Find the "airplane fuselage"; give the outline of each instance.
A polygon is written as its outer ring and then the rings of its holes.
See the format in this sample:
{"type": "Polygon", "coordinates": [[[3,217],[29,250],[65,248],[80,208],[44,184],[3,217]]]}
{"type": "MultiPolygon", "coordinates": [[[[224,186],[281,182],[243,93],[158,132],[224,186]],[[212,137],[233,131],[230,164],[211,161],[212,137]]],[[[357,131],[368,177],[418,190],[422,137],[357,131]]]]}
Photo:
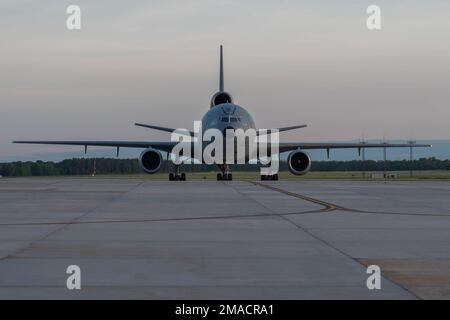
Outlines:
{"type": "Polygon", "coordinates": [[[255,124],[253,119],[248,111],[242,107],[236,104],[232,103],[224,103],[219,105],[214,106],[203,116],[202,121],[202,127],[203,131],[210,129],[217,129],[221,132],[224,133],[226,129],[241,129],[246,130],[250,129],[255,129],[255,124]]]}

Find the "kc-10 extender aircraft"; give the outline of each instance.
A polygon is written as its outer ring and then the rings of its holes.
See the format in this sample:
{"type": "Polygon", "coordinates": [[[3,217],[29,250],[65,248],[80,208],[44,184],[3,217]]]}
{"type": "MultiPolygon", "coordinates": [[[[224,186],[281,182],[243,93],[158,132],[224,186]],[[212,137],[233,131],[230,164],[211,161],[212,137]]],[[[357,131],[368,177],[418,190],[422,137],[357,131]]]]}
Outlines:
{"type": "MultiPolygon", "coordinates": [[[[202,118],[202,127],[203,131],[213,128],[217,129],[224,133],[228,129],[241,129],[246,130],[255,128],[254,120],[244,108],[234,103],[231,95],[224,90],[223,53],[222,46],[220,46],[220,70],[219,91],[211,97],[210,108],[202,118]]],[[[85,146],[85,153],[88,146],[99,146],[116,147],[118,156],[120,147],[139,148],[144,148],[139,158],[140,165],[145,172],[152,174],[158,172],[163,161],[162,151],[169,154],[178,142],[146,141],[13,141],[13,143],[66,145],[78,145],[85,146]]],[[[307,173],[311,166],[311,157],[304,151],[310,149],[326,149],[328,154],[331,149],[355,148],[359,152],[364,148],[420,147],[431,147],[431,145],[422,144],[360,143],[304,143],[300,142],[290,143],[279,142],[279,153],[291,151],[288,157],[288,168],[292,174],[299,175],[307,173]]],[[[223,160],[222,164],[217,164],[221,172],[217,174],[217,180],[232,180],[232,175],[228,165],[223,160]]],[[[175,181],[187,179],[185,173],[180,173],[180,165],[174,165],[174,172],[169,174],[169,180],[175,181]]],[[[138,126],[169,132],[173,132],[177,129],[138,123],[134,124],[138,126]]],[[[276,129],[280,132],[306,127],[306,125],[295,125],[276,129]]],[[[261,180],[278,180],[278,174],[261,175],[261,180]]],[[[194,137],[195,132],[187,132],[190,136],[194,137]]],[[[263,133],[257,130],[255,134],[263,133]]],[[[246,156],[246,162],[250,157],[246,156]]]]}

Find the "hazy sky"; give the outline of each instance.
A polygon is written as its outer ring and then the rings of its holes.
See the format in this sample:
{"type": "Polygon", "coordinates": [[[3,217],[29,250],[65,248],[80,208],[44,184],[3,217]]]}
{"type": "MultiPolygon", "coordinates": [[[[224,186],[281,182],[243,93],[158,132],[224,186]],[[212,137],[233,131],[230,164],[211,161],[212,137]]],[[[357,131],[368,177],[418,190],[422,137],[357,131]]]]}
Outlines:
{"type": "Polygon", "coordinates": [[[135,121],[178,127],[192,128],[192,121],[201,118],[209,106],[209,98],[218,88],[218,48],[223,43],[225,52],[225,89],[232,94],[236,103],[245,107],[252,113],[258,127],[273,127],[307,123],[309,128],[283,134],[284,140],[303,141],[356,139],[363,135],[367,138],[386,138],[450,139],[450,1],[444,1],[314,1],[254,1],[232,0],[222,1],[202,0],[120,1],[0,0],[0,158],[37,152],[75,150],[80,148],[75,147],[11,145],[10,140],[19,139],[166,140],[170,135],[132,126],[135,121]],[[82,31],[66,30],[66,7],[77,3],[82,9],[82,31]],[[366,7],[371,4],[380,5],[382,15],[382,31],[366,30],[366,7]]]}

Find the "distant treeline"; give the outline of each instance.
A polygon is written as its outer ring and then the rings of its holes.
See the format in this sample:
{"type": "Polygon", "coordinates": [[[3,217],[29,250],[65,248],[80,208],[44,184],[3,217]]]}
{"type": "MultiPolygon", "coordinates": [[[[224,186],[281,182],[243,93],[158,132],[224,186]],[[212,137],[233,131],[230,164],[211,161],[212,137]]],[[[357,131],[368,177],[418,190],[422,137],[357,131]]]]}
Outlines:
{"type": "MultiPolygon", "coordinates": [[[[97,174],[127,174],[142,173],[137,159],[91,158],[76,158],[60,161],[62,162],[38,161],[0,163],[0,176],[40,176],[63,175],[87,175],[93,173],[95,161],[95,169],[97,174]]],[[[313,161],[311,171],[382,171],[386,169],[391,171],[414,170],[450,170],[450,160],[441,160],[434,158],[422,158],[411,162],[409,160],[387,161],[372,161],[374,160],[360,161],[356,160],[350,161],[313,161]]],[[[217,166],[199,165],[183,165],[183,171],[188,172],[198,172],[217,171],[217,166]]],[[[231,171],[254,171],[259,170],[260,165],[231,165],[231,171]]],[[[173,168],[173,163],[164,161],[160,172],[170,172],[173,168]]],[[[280,164],[280,171],[287,171],[287,163],[283,160],[280,164]]]]}

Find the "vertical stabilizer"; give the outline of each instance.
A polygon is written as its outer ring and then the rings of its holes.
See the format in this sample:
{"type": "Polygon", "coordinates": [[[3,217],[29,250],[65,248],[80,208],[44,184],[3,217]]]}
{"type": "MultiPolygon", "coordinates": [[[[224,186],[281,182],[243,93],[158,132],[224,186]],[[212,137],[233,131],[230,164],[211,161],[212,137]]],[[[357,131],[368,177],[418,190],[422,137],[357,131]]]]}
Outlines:
{"type": "Polygon", "coordinates": [[[219,88],[219,92],[223,92],[224,90],[224,78],[223,61],[223,47],[224,46],[220,45],[220,73],[219,88]]]}
{"type": "Polygon", "coordinates": [[[230,94],[224,91],[224,77],[223,56],[223,47],[224,46],[220,45],[220,55],[219,86],[219,91],[217,92],[212,96],[210,104],[211,108],[218,105],[226,103],[233,103],[233,100],[230,94]]]}

